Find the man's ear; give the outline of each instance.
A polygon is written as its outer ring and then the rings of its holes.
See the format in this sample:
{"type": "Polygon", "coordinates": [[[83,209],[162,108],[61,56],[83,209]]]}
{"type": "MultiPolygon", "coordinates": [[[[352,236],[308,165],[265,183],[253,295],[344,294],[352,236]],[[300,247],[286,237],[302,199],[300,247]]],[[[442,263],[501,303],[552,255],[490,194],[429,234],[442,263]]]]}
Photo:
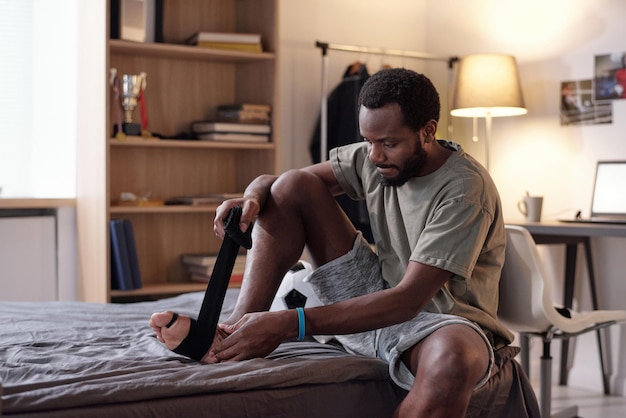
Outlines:
{"type": "Polygon", "coordinates": [[[437,128],[437,121],[433,120],[429,120],[425,125],[424,129],[426,136],[426,140],[427,142],[433,140],[435,140],[435,135],[437,128]]]}

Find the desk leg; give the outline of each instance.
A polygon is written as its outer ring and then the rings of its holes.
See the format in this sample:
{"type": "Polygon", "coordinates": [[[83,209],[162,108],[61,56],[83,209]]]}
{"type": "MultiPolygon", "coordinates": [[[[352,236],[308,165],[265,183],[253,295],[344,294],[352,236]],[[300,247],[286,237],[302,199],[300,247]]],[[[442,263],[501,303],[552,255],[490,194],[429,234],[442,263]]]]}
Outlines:
{"type": "MultiPolygon", "coordinates": [[[[583,242],[587,264],[587,268],[589,280],[589,284],[591,295],[592,308],[595,310],[599,309],[597,294],[596,290],[594,269],[592,260],[591,242],[589,237],[585,237],[583,242]]],[[[610,395],[610,373],[605,362],[605,355],[604,342],[602,334],[604,330],[600,329],[596,330],[599,354],[603,380],[603,388],[606,395],[610,395]]]]}
{"type": "MultiPolygon", "coordinates": [[[[572,308],[573,301],[578,244],[572,243],[567,243],[566,248],[565,277],[563,305],[567,308],[572,308]]],[[[585,252],[591,297],[592,309],[598,310],[598,302],[595,281],[595,275],[592,255],[590,237],[583,237],[582,242],[585,252]]],[[[602,337],[603,330],[596,330],[600,362],[602,372],[603,388],[606,395],[610,394],[610,373],[605,362],[605,358],[604,341],[602,337]]],[[[559,385],[567,385],[569,369],[568,367],[569,359],[569,339],[563,339],[561,345],[560,374],[559,385]]]]}
{"type": "MultiPolygon", "coordinates": [[[[572,309],[574,291],[575,277],[575,273],[577,261],[577,253],[578,243],[567,243],[566,246],[565,275],[563,305],[565,308],[572,309]]],[[[569,349],[569,339],[562,339],[561,344],[560,371],[559,385],[567,385],[569,368],[568,369],[569,349]]]]}

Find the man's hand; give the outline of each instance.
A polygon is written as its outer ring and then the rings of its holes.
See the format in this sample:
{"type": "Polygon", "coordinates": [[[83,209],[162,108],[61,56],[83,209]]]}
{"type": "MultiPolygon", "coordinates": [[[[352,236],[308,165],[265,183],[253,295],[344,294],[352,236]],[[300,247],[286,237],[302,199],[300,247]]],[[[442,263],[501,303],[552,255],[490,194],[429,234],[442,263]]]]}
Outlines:
{"type": "Polygon", "coordinates": [[[212,347],[210,354],[219,362],[224,361],[236,361],[267,356],[278,347],[280,343],[297,334],[298,325],[297,314],[295,310],[284,310],[286,311],[249,313],[233,325],[219,324],[218,329],[229,335],[224,340],[212,347]]]}
{"type": "Polygon", "coordinates": [[[247,198],[245,197],[226,200],[217,208],[214,223],[214,231],[217,236],[223,239],[225,235],[224,222],[227,217],[230,210],[234,207],[241,207],[242,209],[239,226],[242,232],[246,232],[250,225],[256,218],[260,211],[260,205],[258,199],[254,198],[247,198]]]}

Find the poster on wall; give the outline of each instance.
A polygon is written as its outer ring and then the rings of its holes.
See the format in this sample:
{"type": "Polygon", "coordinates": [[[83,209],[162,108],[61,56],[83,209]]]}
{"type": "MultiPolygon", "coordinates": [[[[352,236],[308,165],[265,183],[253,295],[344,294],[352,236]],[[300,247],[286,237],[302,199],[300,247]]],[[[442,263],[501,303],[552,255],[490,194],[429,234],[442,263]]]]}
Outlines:
{"type": "Polygon", "coordinates": [[[579,125],[602,124],[608,124],[612,123],[612,102],[607,100],[600,101],[594,100],[594,95],[593,80],[580,80],[576,81],[566,81],[561,83],[561,100],[560,115],[561,125],[579,125]]]}
{"type": "Polygon", "coordinates": [[[622,99],[626,98],[626,53],[622,52],[595,56],[595,100],[607,100],[622,99]]]}

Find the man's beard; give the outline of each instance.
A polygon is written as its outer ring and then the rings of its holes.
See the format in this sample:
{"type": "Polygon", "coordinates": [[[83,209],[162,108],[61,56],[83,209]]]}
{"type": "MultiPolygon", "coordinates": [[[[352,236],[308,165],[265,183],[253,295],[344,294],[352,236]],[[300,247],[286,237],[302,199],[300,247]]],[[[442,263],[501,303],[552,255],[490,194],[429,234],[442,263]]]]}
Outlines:
{"type": "Polygon", "coordinates": [[[426,154],[422,147],[420,146],[405,163],[403,167],[394,166],[400,171],[397,176],[390,178],[385,178],[379,172],[379,182],[384,187],[400,187],[412,178],[417,176],[420,170],[426,162],[426,154]]]}

